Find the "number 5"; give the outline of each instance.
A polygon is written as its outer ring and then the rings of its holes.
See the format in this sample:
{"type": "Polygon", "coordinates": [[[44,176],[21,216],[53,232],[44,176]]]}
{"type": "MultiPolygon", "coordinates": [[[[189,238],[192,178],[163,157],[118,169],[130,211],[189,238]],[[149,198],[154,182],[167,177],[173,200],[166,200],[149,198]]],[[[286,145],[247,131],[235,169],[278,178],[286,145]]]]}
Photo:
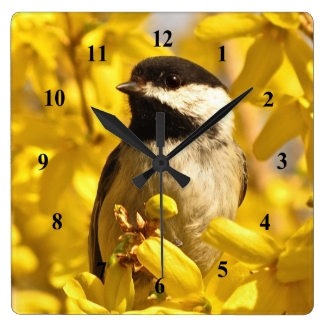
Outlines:
{"type": "Polygon", "coordinates": [[[218,274],[218,277],[225,277],[227,275],[227,271],[226,267],[225,267],[221,265],[226,265],[227,263],[227,261],[220,261],[220,263],[218,269],[220,269],[226,273],[224,275],[218,274]]]}

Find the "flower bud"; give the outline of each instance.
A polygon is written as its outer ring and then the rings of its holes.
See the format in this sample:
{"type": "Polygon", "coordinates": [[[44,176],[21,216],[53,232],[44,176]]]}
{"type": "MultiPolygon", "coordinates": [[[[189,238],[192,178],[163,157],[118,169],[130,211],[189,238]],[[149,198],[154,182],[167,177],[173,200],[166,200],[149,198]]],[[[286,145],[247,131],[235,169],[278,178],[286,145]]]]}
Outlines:
{"type": "MultiPolygon", "coordinates": [[[[147,220],[160,219],[160,195],[158,194],[149,199],[145,205],[145,212],[147,220]]],[[[177,205],[175,201],[170,197],[166,195],[163,195],[163,216],[164,220],[168,219],[174,216],[178,213],[177,205]]]]}

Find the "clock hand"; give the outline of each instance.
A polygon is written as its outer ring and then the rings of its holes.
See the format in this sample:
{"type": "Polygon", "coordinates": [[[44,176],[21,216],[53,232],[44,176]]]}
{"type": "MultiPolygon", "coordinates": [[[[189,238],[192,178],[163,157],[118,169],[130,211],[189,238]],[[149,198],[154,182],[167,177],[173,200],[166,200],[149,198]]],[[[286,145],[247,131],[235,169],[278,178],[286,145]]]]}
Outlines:
{"type": "MultiPolygon", "coordinates": [[[[165,164],[164,168],[171,174],[180,185],[183,188],[189,183],[190,179],[188,176],[182,174],[173,168],[169,166],[168,162],[162,153],[162,147],[164,147],[165,141],[165,117],[164,113],[160,113],[156,112],[156,143],[159,150],[159,155],[164,161],[160,162],[165,164]]],[[[160,174],[159,166],[159,160],[158,165],[154,161],[154,167],[150,169],[146,172],[137,176],[132,179],[133,183],[140,189],[142,188],[147,181],[153,174],[157,170],[160,174]]]]}
{"type": "Polygon", "coordinates": [[[157,156],[128,128],[115,116],[106,112],[97,109],[93,107],[91,107],[94,112],[104,127],[109,131],[124,141],[152,159],[153,159],[157,156]]]}
{"type": "MultiPolygon", "coordinates": [[[[156,156],[136,135],[128,128],[115,116],[106,112],[97,109],[93,107],[91,107],[94,112],[105,128],[112,133],[138,150],[152,159],[156,158],[156,156]]],[[[185,187],[190,180],[190,178],[169,166],[168,165],[167,170],[175,179],[182,187],[185,187]]],[[[141,189],[146,182],[152,175],[155,171],[153,168],[149,173],[141,174],[140,177],[136,177],[133,181],[136,186],[141,189]]]]}
{"type": "Polygon", "coordinates": [[[160,181],[160,191],[159,189],[160,195],[160,225],[161,243],[161,278],[164,278],[164,250],[163,246],[164,236],[163,221],[164,223],[163,216],[163,171],[162,171],[159,172],[160,178],[159,183],[160,181]]]}
{"type": "Polygon", "coordinates": [[[144,186],[147,181],[155,172],[154,168],[150,168],[150,169],[143,173],[137,176],[132,179],[133,183],[140,189],[144,186]]]}
{"type": "MultiPolygon", "coordinates": [[[[252,86],[251,88],[230,102],[217,112],[211,117],[188,137],[166,156],[167,162],[196,139],[210,128],[224,117],[244,98],[253,88],[252,86]]],[[[155,170],[152,168],[142,174],[137,176],[138,177],[133,178],[133,182],[140,188],[143,187],[147,180],[151,177],[155,170]]],[[[182,187],[186,186],[188,182],[183,186],[179,183],[182,187]]],[[[176,177],[169,171],[172,176],[176,177]]]]}
{"type": "MultiPolygon", "coordinates": [[[[174,178],[183,189],[189,182],[191,178],[179,172],[170,166],[169,166],[165,168],[174,178]]],[[[137,176],[132,179],[133,183],[140,189],[143,187],[150,177],[154,174],[155,170],[154,168],[151,168],[145,172],[144,173],[137,176]]]]}
{"type": "MultiPolygon", "coordinates": [[[[156,143],[159,150],[158,158],[159,157],[163,157],[163,148],[165,145],[165,113],[160,112],[156,112],[156,143]]],[[[163,236],[164,238],[163,224],[164,220],[163,219],[163,171],[164,173],[163,166],[159,171],[159,182],[160,204],[160,223],[161,245],[161,276],[163,279],[164,275],[164,268],[163,247],[163,236]]],[[[159,165],[163,163],[164,163],[164,161],[160,161],[159,165]]]]}
{"type": "Polygon", "coordinates": [[[253,87],[252,87],[246,91],[242,94],[233,100],[218,111],[203,124],[181,143],[169,153],[166,157],[168,160],[172,158],[177,154],[200,136],[215,124],[228,114],[247,94],[253,90],[253,87]]]}

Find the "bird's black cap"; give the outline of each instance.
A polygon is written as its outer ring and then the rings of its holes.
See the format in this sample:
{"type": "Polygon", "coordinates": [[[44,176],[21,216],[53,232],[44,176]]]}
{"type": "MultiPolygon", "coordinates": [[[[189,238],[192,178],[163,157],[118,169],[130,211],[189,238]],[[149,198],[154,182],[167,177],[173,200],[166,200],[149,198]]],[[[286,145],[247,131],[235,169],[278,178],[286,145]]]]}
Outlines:
{"type": "Polygon", "coordinates": [[[163,81],[166,76],[175,74],[181,77],[182,85],[183,86],[191,84],[195,84],[206,85],[214,88],[219,87],[223,88],[228,92],[227,88],[221,83],[221,81],[208,71],[200,66],[188,60],[174,56],[159,56],[145,59],[135,66],[131,75],[131,80],[140,83],[152,82],[153,86],[161,86],[166,87],[163,81]]]}
{"type": "MultiPolygon", "coordinates": [[[[129,128],[143,141],[155,139],[155,122],[156,112],[164,112],[166,121],[166,139],[174,139],[182,140],[192,133],[200,124],[197,118],[189,114],[174,107],[173,100],[171,100],[167,103],[166,99],[170,93],[170,98],[175,98],[173,96],[174,90],[177,94],[178,100],[180,100],[179,96],[184,96],[184,104],[188,101],[188,92],[194,91],[189,86],[195,85],[204,86],[208,88],[222,88],[226,93],[228,91],[221,81],[208,71],[200,66],[188,60],[173,56],[159,56],[145,59],[136,65],[132,71],[130,81],[121,85],[117,86],[117,89],[129,95],[129,101],[132,114],[132,118],[129,128]],[[174,81],[172,78],[170,85],[168,81],[171,76],[175,76],[176,87],[171,87],[174,81]],[[163,98],[161,101],[156,93],[159,93],[163,98]],[[182,93],[182,88],[187,89],[182,93]]],[[[202,88],[201,93],[203,101],[206,89],[202,88]]],[[[217,132],[217,126],[213,129],[217,132]]],[[[191,105],[189,100],[189,106],[191,105]]]]}

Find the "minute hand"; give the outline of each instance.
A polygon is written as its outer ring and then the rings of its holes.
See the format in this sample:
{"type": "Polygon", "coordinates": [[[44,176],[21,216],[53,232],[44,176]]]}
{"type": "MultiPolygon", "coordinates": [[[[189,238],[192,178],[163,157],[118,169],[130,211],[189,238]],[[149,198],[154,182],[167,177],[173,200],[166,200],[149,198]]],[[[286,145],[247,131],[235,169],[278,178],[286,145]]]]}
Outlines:
{"type": "MultiPolygon", "coordinates": [[[[156,156],[136,135],[128,128],[115,116],[106,112],[97,109],[92,106],[92,109],[104,127],[109,131],[124,141],[152,159],[156,158],[156,156]]],[[[167,170],[175,179],[182,187],[186,186],[190,179],[189,177],[177,171],[170,166],[168,166],[167,170]]],[[[142,176],[140,176],[140,181],[143,185],[137,187],[140,188],[143,186],[147,179],[149,179],[155,171],[153,168],[142,176]]]]}
{"type": "Polygon", "coordinates": [[[233,100],[217,112],[211,117],[188,137],[173,150],[165,157],[169,160],[172,158],[200,136],[215,124],[224,117],[253,89],[253,87],[252,87],[246,91],[242,94],[233,100]]]}
{"type": "Polygon", "coordinates": [[[92,106],[92,109],[102,124],[107,130],[138,150],[152,159],[153,159],[157,156],[128,128],[115,116],[106,112],[97,109],[92,106]]]}

